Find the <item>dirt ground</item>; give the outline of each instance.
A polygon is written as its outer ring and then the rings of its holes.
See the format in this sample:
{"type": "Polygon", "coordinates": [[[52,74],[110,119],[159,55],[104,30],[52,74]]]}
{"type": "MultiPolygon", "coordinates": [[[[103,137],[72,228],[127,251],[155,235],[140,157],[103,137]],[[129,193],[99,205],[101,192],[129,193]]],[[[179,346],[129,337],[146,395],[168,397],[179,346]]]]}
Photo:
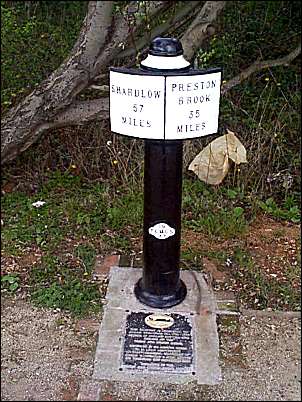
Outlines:
{"type": "Polygon", "coordinates": [[[100,317],[96,317],[87,321],[88,325],[83,321],[74,320],[68,315],[55,310],[36,308],[22,296],[2,297],[1,342],[1,400],[20,401],[24,400],[33,401],[43,400],[47,401],[66,400],[76,400],[80,382],[90,375],[92,371],[96,338],[100,317]]]}
{"type": "Polygon", "coordinates": [[[241,303],[245,308],[258,309],[265,308],[257,298],[258,289],[255,285],[260,273],[262,282],[270,288],[269,298],[266,302],[268,308],[284,310],[292,310],[292,306],[285,299],[282,299],[276,290],[287,284],[292,293],[296,295],[298,302],[301,286],[301,263],[300,259],[301,225],[288,222],[274,220],[264,215],[258,215],[256,219],[249,225],[248,230],[239,237],[225,240],[214,240],[201,233],[197,233],[189,230],[182,230],[183,251],[193,250],[196,255],[213,255],[202,258],[201,269],[210,274],[214,290],[228,290],[236,293],[241,303]],[[233,254],[236,249],[248,254],[253,267],[249,271],[239,266],[233,259],[233,254]],[[220,261],[216,258],[220,253],[228,257],[220,261]]]}
{"type": "MultiPolygon", "coordinates": [[[[112,383],[105,382],[99,385],[100,393],[99,399],[79,399],[83,400],[157,400],[244,400],[297,401],[301,400],[301,378],[300,374],[301,350],[301,342],[300,319],[297,313],[277,313],[269,312],[268,315],[259,312],[248,310],[241,315],[239,320],[219,320],[220,345],[223,380],[218,386],[197,386],[194,382],[184,386],[166,385],[154,387],[152,384],[112,383]]],[[[94,353],[101,316],[83,320],[74,320],[62,312],[33,307],[22,295],[10,297],[5,296],[2,301],[1,350],[1,400],[10,401],[65,401],[77,400],[82,385],[90,381],[93,368],[94,353]]]]}
{"type": "MultiPolygon", "coordinates": [[[[244,306],[240,305],[241,314],[237,316],[218,316],[218,323],[223,381],[217,386],[197,386],[194,382],[183,386],[169,386],[155,387],[151,384],[115,383],[104,382],[96,385],[98,396],[84,395],[81,400],[197,400],[248,400],[271,401],[284,400],[297,401],[301,400],[301,318],[298,312],[242,310],[244,306]]],[[[13,295],[2,293],[1,326],[1,400],[8,401],[65,401],[76,401],[84,384],[90,383],[93,370],[94,356],[101,314],[83,320],[75,319],[68,314],[58,310],[39,308],[33,306],[28,299],[25,289],[13,295]]],[[[258,219],[251,225],[247,234],[238,240],[230,240],[222,244],[211,242],[204,236],[184,231],[184,248],[188,243],[196,251],[230,249],[242,244],[251,252],[255,261],[270,276],[282,281],[283,265],[297,264],[297,251],[300,229],[299,225],[279,223],[268,219],[264,220],[258,219]]],[[[2,257],[2,269],[6,272],[25,272],[40,260],[41,254],[38,250],[30,250],[21,257],[2,257]]],[[[227,278],[227,267],[213,266],[213,260],[204,260],[204,268],[209,270],[218,284],[227,278]]],[[[236,288],[230,290],[236,294],[236,288]]]]}

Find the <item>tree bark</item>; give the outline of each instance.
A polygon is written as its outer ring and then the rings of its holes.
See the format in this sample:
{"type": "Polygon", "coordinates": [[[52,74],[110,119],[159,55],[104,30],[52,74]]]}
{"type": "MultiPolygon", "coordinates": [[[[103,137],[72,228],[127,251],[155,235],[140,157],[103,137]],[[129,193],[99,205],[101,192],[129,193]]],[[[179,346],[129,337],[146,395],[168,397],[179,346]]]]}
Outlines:
{"type": "Polygon", "coordinates": [[[224,1],[207,1],[202,8],[200,12],[191,24],[182,37],[181,40],[184,51],[184,56],[189,60],[191,60],[196,52],[201,46],[205,39],[213,35],[215,31],[213,23],[217,18],[220,13],[225,6],[226,2],[224,1]]]}
{"type": "MultiPolygon", "coordinates": [[[[121,44],[129,43],[130,32],[129,22],[123,14],[113,14],[114,1],[90,1],[80,34],[68,59],[52,74],[29,95],[14,108],[10,110],[2,121],[1,134],[1,164],[9,162],[39,139],[41,134],[48,129],[70,124],[80,124],[96,118],[107,118],[109,109],[108,99],[101,99],[88,102],[77,102],[77,95],[92,84],[98,76],[108,72],[108,67],[122,50],[121,44]]],[[[170,2],[156,1],[150,4],[150,16],[156,16],[170,4],[170,2]]],[[[133,1],[128,4],[128,11],[131,15],[137,7],[138,2],[133,1]]]]}
{"type": "Polygon", "coordinates": [[[135,49],[134,47],[126,49],[119,54],[118,57],[119,58],[131,57],[137,54],[137,52],[142,51],[147,45],[149,40],[161,35],[168,31],[170,27],[175,25],[180,22],[185,21],[185,17],[193,11],[200,5],[200,1],[190,1],[185,4],[185,6],[180,9],[176,14],[171,16],[168,20],[164,22],[160,25],[154,27],[151,32],[145,32],[142,37],[138,39],[135,45],[135,49]]]}
{"type": "MultiPolygon", "coordinates": [[[[104,60],[102,56],[102,50],[106,51],[109,42],[114,43],[118,40],[118,36],[111,38],[110,28],[113,22],[112,12],[114,3],[110,1],[95,1],[88,4],[88,11],[78,38],[69,58],[48,78],[5,116],[1,131],[1,164],[13,159],[19,154],[26,149],[40,137],[41,133],[50,128],[58,126],[63,124],[64,118],[60,119],[79,93],[86,88],[96,75],[106,69],[111,59],[104,60]]],[[[120,35],[124,35],[127,28],[121,24],[119,28],[120,35]]],[[[66,124],[71,120],[66,118],[66,124]]],[[[100,109],[104,106],[101,102],[100,109]]],[[[72,110],[68,115],[71,116],[72,110]]]]}
{"type": "MultiPolygon", "coordinates": [[[[84,123],[91,120],[108,118],[109,112],[109,102],[108,97],[86,101],[80,101],[77,97],[83,90],[89,87],[100,77],[107,77],[109,67],[116,59],[120,61],[130,56],[134,59],[136,53],[133,49],[127,50],[127,46],[133,47],[133,38],[139,43],[139,48],[143,49],[148,44],[149,36],[140,33],[144,28],[144,20],[138,21],[134,27],[129,25],[129,20],[127,14],[113,14],[114,1],[89,1],[88,9],[78,38],[69,56],[56,71],[45,80],[29,95],[14,108],[8,112],[2,122],[1,145],[1,164],[10,161],[31,145],[47,130],[52,128],[84,123]]],[[[194,13],[193,21],[181,38],[186,58],[191,60],[206,38],[213,34],[214,30],[213,24],[225,6],[226,1],[215,1],[197,2],[193,1],[185,3],[182,9],[171,19],[153,31],[153,35],[163,34],[171,29],[176,21],[182,18],[184,21],[194,13]],[[200,2],[200,12],[196,10],[200,2]]],[[[256,64],[223,86],[222,94],[260,68],[288,63],[297,55],[293,52],[285,58],[256,64]]],[[[154,1],[149,4],[149,18],[156,17],[169,8],[173,2],[167,1],[154,1]]],[[[133,1],[128,4],[127,12],[131,15],[138,6],[138,2],[133,1]]]]}

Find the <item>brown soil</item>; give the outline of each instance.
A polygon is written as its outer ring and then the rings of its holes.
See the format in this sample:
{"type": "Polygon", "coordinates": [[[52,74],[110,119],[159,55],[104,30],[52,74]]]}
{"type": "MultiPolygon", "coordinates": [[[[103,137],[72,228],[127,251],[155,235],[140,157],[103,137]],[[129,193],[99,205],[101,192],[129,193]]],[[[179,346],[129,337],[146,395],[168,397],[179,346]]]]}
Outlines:
{"type": "MultiPolygon", "coordinates": [[[[248,252],[252,259],[255,266],[259,268],[264,276],[269,280],[279,284],[289,281],[288,268],[293,267],[297,272],[290,278],[292,288],[301,289],[301,278],[299,274],[300,264],[298,260],[300,245],[300,225],[281,221],[279,222],[260,214],[250,225],[246,233],[237,238],[227,240],[211,238],[202,233],[197,233],[191,230],[183,229],[182,234],[182,251],[190,251],[199,258],[200,268],[208,272],[215,279],[214,284],[228,282],[232,275],[232,267],[228,266],[226,263],[208,254],[225,252],[226,256],[231,258],[235,249],[239,248],[248,252]]],[[[42,252],[39,247],[25,249],[21,256],[1,256],[1,274],[17,272],[25,280],[30,269],[41,261],[42,252]]],[[[78,263],[71,253],[80,242],[72,239],[66,239],[60,247],[60,253],[70,259],[75,259],[72,263],[75,267],[78,263]]],[[[142,238],[132,238],[132,253],[141,257],[142,243],[142,238]]],[[[236,291],[243,288],[243,284],[238,280],[228,283],[228,290],[236,291]]]]}
{"type": "MultiPolygon", "coordinates": [[[[91,380],[97,333],[101,317],[97,316],[84,320],[75,320],[70,315],[55,309],[43,309],[35,307],[28,301],[25,293],[18,292],[15,296],[3,295],[2,300],[2,373],[1,400],[76,400],[82,383],[91,380]]],[[[190,400],[223,400],[236,394],[236,400],[245,400],[247,387],[239,385],[248,383],[252,400],[298,400],[299,388],[297,384],[299,320],[291,322],[286,318],[281,329],[279,319],[274,322],[248,320],[246,326],[244,319],[239,328],[238,317],[224,317],[235,322],[219,321],[221,358],[225,381],[221,385],[210,389],[192,386],[174,391],[178,400],[189,400],[181,395],[183,391],[190,396],[190,400]],[[266,380],[274,365],[274,386],[266,380]],[[272,332],[269,336],[261,337],[268,327],[272,332]],[[265,345],[261,345],[262,339],[272,339],[265,345]],[[254,385],[262,381],[260,390],[254,385]],[[287,369],[289,364],[293,364],[291,370],[287,369]],[[283,347],[287,343],[286,354],[283,347]],[[259,378],[253,378],[259,372],[259,378]],[[280,326],[280,333],[275,333],[280,326]],[[259,356],[255,359],[257,352],[259,356]]],[[[276,221],[260,216],[251,224],[247,233],[238,239],[223,241],[213,240],[202,234],[183,230],[183,250],[190,249],[202,257],[203,269],[208,270],[217,283],[227,283],[231,278],[231,270],[223,262],[207,256],[209,252],[224,252],[230,257],[236,247],[248,250],[254,261],[268,277],[275,281],[282,280],[285,268],[288,264],[296,267],[299,242],[300,226],[276,221]]],[[[40,262],[42,251],[37,248],[26,251],[25,255],[14,257],[2,256],[2,272],[18,272],[25,276],[31,267],[40,262]]],[[[130,383],[120,388],[117,399],[114,398],[114,390],[109,392],[103,383],[102,400],[126,400],[126,396],[136,391],[130,383]]],[[[166,393],[158,395],[156,400],[177,400],[166,395],[173,392],[172,388],[166,387],[166,393]]],[[[72,240],[64,246],[64,254],[75,248],[72,240]]],[[[149,400],[145,391],[135,400],[149,400]]]]}
{"type": "Polygon", "coordinates": [[[237,247],[242,247],[249,250],[259,263],[267,264],[271,265],[272,256],[282,259],[286,259],[290,263],[294,263],[297,258],[300,236],[300,225],[281,221],[279,222],[262,215],[260,215],[250,225],[247,232],[238,238],[227,240],[213,239],[202,233],[198,233],[187,229],[182,231],[182,250],[193,250],[202,254],[212,252],[228,251],[228,254],[237,247]]]}
{"type": "MultiPolygon", "coordinates": [[[[247,297],[249,288],[253,288],[255,284],[250,282],[257,269],[272,289],[287,283],[296,292],[300,292],[301,286],[301,270],[299,258],[300,252],[300,225],[271,219],[263,215],[259,215],[250,225],[246,233],[237,238],[233,238],[229,240],[223,240],[210,238],[202,233],[197,233],[190,230],[184,230],[182,236],[182,250],[190,252],[196,256],[196,266],[210,274],[215,291],[221,289],[247,293],[247,297]],[[237,248],[248,254],[253,264],[253,268],[248,272],[241,269],[238,265],[234,264],[233,255],[237,248]],[[220,256],[223,252],[226,257],[222,260],[220,256]]],[[[254,289],[250,290],[250,302],[244,307],[251,308],[261,308],[254,289]]],[[[278,295],[275,300],[271,300],[271,307],[287,309],[286,303],[278,306],[278,295]]],[[[184,265],[191,265],[191,260],[189,264],[184,261],[184,265]]]]}

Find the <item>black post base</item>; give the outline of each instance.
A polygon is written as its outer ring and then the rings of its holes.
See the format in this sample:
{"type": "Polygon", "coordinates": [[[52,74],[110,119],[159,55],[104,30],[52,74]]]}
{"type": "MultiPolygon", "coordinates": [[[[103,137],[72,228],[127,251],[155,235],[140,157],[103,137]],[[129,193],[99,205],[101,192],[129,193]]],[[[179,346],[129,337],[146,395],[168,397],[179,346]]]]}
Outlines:
{"type": "Polygon", "coordinates": [[[186,286],[182,280],[179,281],[179,286],[175,293],[168,295],[157,295],[149,292],[143,289],[142,284],[142,277],[136,284],[134,290],[135,295],[140,302],[148,306],[156,308],[166,308],[174,306],[181,303],[185,299],[187,292],[186,286]]]}

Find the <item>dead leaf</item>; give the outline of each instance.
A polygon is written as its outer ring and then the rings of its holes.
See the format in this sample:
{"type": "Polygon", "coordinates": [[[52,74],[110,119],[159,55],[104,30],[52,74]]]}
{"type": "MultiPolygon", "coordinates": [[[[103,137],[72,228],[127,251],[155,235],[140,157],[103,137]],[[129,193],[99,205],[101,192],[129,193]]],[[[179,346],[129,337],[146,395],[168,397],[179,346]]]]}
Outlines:
{"type": "Polygon", "coordinates": [[[230,164],[230,158],[235,164],[247,163],[246,154],[246,150],[234,133],[227,129],[228,133],[216,139],[206,146],[194,159],[190,164],[188,169],[194,172],[198,176],[200,180],[207,182],[205,183],[216,185],[221,183],[229,170],[230,164]]]}
{"type": "Polygon", "coordinates": [[[240,141],[233,132],[227,129],[228,134],[225,135],[226,139],[228,156],[235,164],[246,163],[247,163],[246,153],[246,149],[240,141]]]}

